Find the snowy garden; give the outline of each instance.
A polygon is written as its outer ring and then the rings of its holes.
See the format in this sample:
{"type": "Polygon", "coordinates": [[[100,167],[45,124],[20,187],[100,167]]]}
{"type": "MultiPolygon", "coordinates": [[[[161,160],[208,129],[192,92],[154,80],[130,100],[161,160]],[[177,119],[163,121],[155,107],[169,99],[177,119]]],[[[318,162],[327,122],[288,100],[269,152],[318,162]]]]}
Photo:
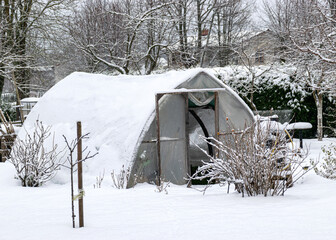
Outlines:
{"type": "MultiPolygon", "coordinates": [[[[7,162],[0,164],[0,179],[1,239],[132,239],[152,239],[156,238],[167,239],[244,239],[248,238],[257,239],[335,239],[336,235],[334,224],[336,220],[335,193],[336,182],[318,176],[312,171],[306,175],[300,180],[282,196],[266,198],[262,196],[242,198],[232,187],[231,191],[228,195],[225,188],[215,185],[208,189],[205,195],[185,186],[170,185],[166,188],[167,192],[159,192],[155,185],[139,184],[133,188],[120,190],[113,187],[112,181],[107,171],[100,188],[95,188],[84,176],[85,190],[84,205],[85,227],[73,229],[71,221],[70,196],[70,187],[69,183],[64,184],[50,183],[38,188],[24,188],[20,186],[20,182],[14,179],[15,171],[12,165],[7,162]]],[[[321,158],[321,146],[336,141],[333,139],[324,139],[323,143],[315,140],[304,140],[304,144],[311,147],[309,158],[321,158]]]]}
{"type": "MultiPolygon", "coordinates": [[[[335,175],[335,150],[327,146],[335,144],[336,138],[312,139],[303,139],[303,150],[298,139],[289,134],[291,124],[275,122],[264,117],[263,126],[257,124],[253,131],[234,135],[233,141],[224,139],[218,143],[213,139],[212,144],[218,148],[222,158],[211,156],[204,148],[203,165],[190,177],[194,180],[207,179],[209,185],[176,185],[162,178],[160,182],[138,183],[129,188],[125,189],[131,173],[129,165],[138,134],[143,135],[142,125],[150,129],[147,117],[153,112],[155,93],[167,88],[173,88],[201,71],[197,69],[185,71],[174,71],[166,74],[141,78],[141,85],[147,84],[145,95],[150,104],[146,105],[144,99],[140,101],[141,113],[132,98],[124,99],[122,91],[128,96],[132,91],[128,84],[137,92],[136,77],[114,77],[81,73],[73,74],[59,83],[43,96],[29,114],[13,148],[9,160],[0,164],[1,216],[2,228],[1,239],[93,239],[146,239],[159,237],[165,239],[224,238],[241,239],[251,237],[261,239],[320,239],[335,239],[336,232],[333,226],[336,195],[332,189],[336,188],[335,175]],[[74,198],[75,230],[72,225],[71,196],[71,172],[69,168],[69,153],[73,153],[73,160],[77,162],[76,147],[76,120],[79,115],[83,122],[83,132],[91,132],[83,141],[83,150],[88,146],[83,156],[89,158],[83,163],[84,193],[74,198]],[[78,228],[78,198],[84,199],[84,228],[78,228]],[[118,92],[113,105],[105,106],[106,98],[111,99],[110,88],[118,92]],[[291,166],[291,180],[280,178],[291,166]],[[280,168],[274,166],[282,158],[289,159],[280,168]],[[24,172],[34,165],[40,174],[24,172]],[[252,175],[236,174],[237,170],[245,172],[254,171],[252,175]],[[94,110],[98,114],[94,117],[84,113],[94,110]],[[244,168],[238,164],[243,160],[250,163],[244,168]],[[122,108],[128,101],[132,104],[132,108],[122,108]],[[75,88],[76,92],[69,98],[70,92],[75,88]],[[261,185],[257,189],[254,183],[259,181],[261,185]],[[132,119],[126,118],[130,113],[134,114],[132,119]],[[271,135],[272,128],[277,133],[271,135]]],[[[74,173],[74,189],[77,196],[77,172],[74,173]]],[[[137,99],[142,99],[141,95],[136,95],[137,99]]],[[[139,159],[146,153],[142,151],[139,159]]],[[[256,122],[261,120],[254,117],[256,122]]]]}
{"type": "Polygon", "coordinates": [[[255,0],[31,0],[0,0],[0,240],[119,239],[190,239],[325,240],[336,240],[336,70],[336,0],[255,0]]]}

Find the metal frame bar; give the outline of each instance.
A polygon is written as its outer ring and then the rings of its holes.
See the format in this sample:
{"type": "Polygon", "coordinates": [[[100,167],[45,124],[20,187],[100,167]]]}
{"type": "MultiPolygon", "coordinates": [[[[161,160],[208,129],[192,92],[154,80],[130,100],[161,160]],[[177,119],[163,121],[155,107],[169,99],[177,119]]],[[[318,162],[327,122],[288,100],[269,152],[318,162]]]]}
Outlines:
{"type": "Polygon", "coordinates": [[[160,186],[161,184],[161,156],[160,145],[161,147],[160,138],[160,125],[159,108],[159,101],[163,95],[161,94],[156,94],[155,99],[155,103],[156,119],[156,123],[157,139],[156,143],[157,153],[158,171],[157,176],[157,185],[160,186]]]}
{"type": "MultiPolygon", "coordinates": [[[[219,138],[219,99],[218,92],[214,92],[215,98],[215,138],[218,142],[219,138]]],[[[219,152],[217,148],[215,148],[215,157],[218,157],[219,153],[219,152]]]]}
{"type": "Polygon", "coordinates": [[[184,93],[182,94],[185,99],[185,139],[186,157],[186,162],[185,162],[188,175],[192,174],[191,173],[190,159],[189,152],[189,140],[189,103],[189,95],[188,93],[184,93]]]}

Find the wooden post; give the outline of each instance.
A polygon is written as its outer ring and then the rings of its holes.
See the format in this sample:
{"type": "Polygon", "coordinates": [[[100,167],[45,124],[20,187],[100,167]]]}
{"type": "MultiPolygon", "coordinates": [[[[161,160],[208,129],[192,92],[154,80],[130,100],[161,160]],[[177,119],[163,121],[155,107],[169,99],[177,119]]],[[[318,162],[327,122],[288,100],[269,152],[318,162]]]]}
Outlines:
{"type": "MultiPolygon", "coordinates": [[[[186,170],[187,170],[186,174],[187,176],[185,177],[191,176],[191,172],[190,155],[189,150],[190,146],[189,131],[189,94],[187,93],[183,93],[182,95],[185,99],[185,139],[186,157],[186,170]]],[[[191,187],[191,181],[188,181],[188,183],[187,187],[191,187]]]]}
{"type": "Polygon", "coordinates": [[[183,93],[182,96],[184,97],[185,101],[185,139],[186,157],[186,166],[187,174],[190,175],[191,175],[191,169],[189,153],[189,149],[190,145],[189,140],[190,142],[189,135],[189,102],[188,93],[183,93]]]}
{"type": "MultiPolygon", "coordinates": [[[[218,142],[219,138],[219,95],[217,90],[215,93],[214,91],[215,103],[215,138],[218,142]]],[[[215,150],[214,154],[215,158],[217,158],[219,154],[219,152],[217,148],[213,149],[215,150]]]]}
{"type": "Polygon", "coordinates": [[[162,96],[161,94],[156,94],[155,99],[156,108],[155,106],[156,116],[156,125],[157,139],[156,143],[157,153],[158,171],[158,175],[157,184],[159,187],[161,183],[161,153],[160,149],[161,145],[160,138],[160,126],[159,109],[159,101],[162,96]]]}
{"type": "Polygon", "coordinates": [[[82,134],[82,128],[80,120],[78,123],[77,121],[77,142],[78,140],[77,150],[78,176],[78,190],[80,195],[82,195],[78,198],[79,206],[79,227],[84,227],[84,223],[83,204],[83,195],[82,197],[83,189],[82,169],[82,161],[81,163],[82,157],[82,138],[81,140],[82,134]]]}

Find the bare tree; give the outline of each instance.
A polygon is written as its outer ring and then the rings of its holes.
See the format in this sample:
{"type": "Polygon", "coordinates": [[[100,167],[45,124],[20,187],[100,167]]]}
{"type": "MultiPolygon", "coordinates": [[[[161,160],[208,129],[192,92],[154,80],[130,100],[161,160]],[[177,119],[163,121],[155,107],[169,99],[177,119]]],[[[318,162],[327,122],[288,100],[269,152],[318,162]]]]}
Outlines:
{"type": "Polygon", "coordinates": [[[233,46],[236,39],[241,37],[243,30],[248,27],[248,20],[250,13],[251,2],[247,2],[238,0],[198,0],[194,1],[184,0],[176,0],[174,5],[171,9],[171,15],[175,22],[176,36],[177,34],[179,60],[186,67],[194,65],[197,63],[202,66],[210,65],[217,60],[222,66],[227,65],[230,57],[229,54],[233,46]]]}
{"type": "Polygon", "coordinates": [[[251,7],[250,3],[240,0],[219,0],[218,3],[220,6],[216,14],[215,30],[217,33],[217,41],[219,50],[218,52],[219,66],[224,66],[229,64],[229,59],[232,52],[233,44],[238,39],[242,38],[246,32],[246,28],[248,25],[250,15],[251,7]]]}
{"type": "Polygon", "coordinates": [[[247,70],[248,74],[249,84],[240,86],[241,87],[243,87],[243,90],[238,92],[242,96],[249,106],[253,111],[257,111],[257,109],[254,103],[254,94],[257,90],[255,83],[256,82],[258,78],[262,77],[263,75],[271,70],[273,66],[272,63],[268,65],[267,65],[266,69],[262,70],[263,71],[258,71],[257,64],[255,60],[256,58],[256,53],[247,51],[244,45],[244,41],[241,41],[241,46],[237,49],[233,49],[233,51],[238,57],[239,61],[243,67],[247,70]]]}
{"type": "Polygon", "coordinates": [[[174,60],[177,62],[181,62],[184,66],[188,67],[194,65],[197,61],[192,50],[191,51],[191,46],[188,37],[188,32],[190,29],[192,5],[192,0],[175,0],[173,6],[170,11],[171,16],[175,21],[175,28],[177,33],[178,39],[178,56],[173,56],[178,60],[174,60]]]}
{"type": "Polygon", "coordinates": [[[265,2],[265,7],[268,18],[269,25],[275,30],[282,41],[285,58],[296,66],[298,70],[297,73],[298,78],[305,84],[307,89],[311,92],[315,100],[317,110],[318,134],[318,139],[322,141],[323,133],[323,114],[322,109],[323,97],[331,92],[334,85],[332,80],[333,70],[336,58],[334,44],[336,39],[335,30],[335,22],[334,13],[335,1],[313,0],[306,1],[300,0],[291,1],[285,0],[277,0],[274,8],[265,2]]]}
{"type": "Polygon", "coordinates": [[[1,92],[5,78],[11,79],[13,75],[17,82],[19,89],[21,98],[27,95],[29,91],[29,69],[34,67],[34,61],[36,59],[33,53],[29,48],[31,42],[41,41],[41,38],[34,39],[35,33],[42,31],[43,27],[39,24],[39,20],[47,15],[47,12],[52,9],[56,8],[65,3],[72,0],[4,0],[0,2],[0,51],[1,55],[0,62],[0,90],[1,92]]]}
{"type": "Polygon", "coordinates": [[[167,9],[171,8],[172,4],[168,1],[160,0],[147,0],[145,1],[141,1],[139,5],[141,12],[145,12],[156,7],[166,3],[168,4],[162,8],[156,11],[152,11],[144,24],[138,34],[139,41],[135,47],[135,49],[139,49],[141,54],[138,61],[135,63],[137,68],[140,73],[150,74],[158,65],[160,59],[168,55],[172,44],[174,35],[172,25],[173,21],[171,21],[170,16],[167,9]],[[144,72],[139,69],[144,68],[144,72]]]}
{"type": "Polygon", "coordinates": [[[197,26],[197,52],[199,60],[200,66],[204,66],[204,62],[205,58],[212,35],[213,36],[212,32],[214,24],[215,17],[222,6],[222,2],[220,4],[218,0],[213,0],[207,1],[203,0],[196,0],[197,18],[196,22],[197,26]],[[206,39],[205,43],[202,42],[205,37],[206,39]]]}
{"type": "MultiPolygon", "coordinates": [[[[309,59],[304,58],[300,64],[297,69],[297,78],[304,84],[308,91],[308,92],[312,93],[317,111],[317,136],[319,141],[322,141],[323,135],[323,127],[324,129],[323,120],[323,101],[324,97],[329,95],[330,92],[334,90],[333,86],[334,76],[335,72],[332,65],[324,62],[315,56],[310,56],[309,59]]],[[[304,54],[305,58],[307,56],[304,54]]]]}
{"type": "MultiPolygon", "coordinates": [[[[74,205],[74,201],[79,198],[82,198],[84,194],[84,191],[79,192],[79,193],[76,197],[74,194],[74,179],[73,175],[76,170],[77,167],[79,162],[83,162],[96,156],[99,153],[91,154],[90,155],[90,151],[86,153],[84,157],[80,160],[79,159],[75,159],[74,153],[78,146],[80,142],[84,139],[88,138],[88,133],[70,142],[67,139],[63,134],[63,137],[68,151],[68,155],[67,160],[68,164],[67,165],[63,164],[62,166],[69,169],[71,174],[70,176],[71,180],[71,202],[72,216],[72,220],[73,228],[75,228],[75,220],[74,205]]],[[[86,152],[87,148],[87,147],[82,150],[82,153],[86,152]]]]}
{"type": "Polygon", "coordinates": [[[73,20],[70,24],[70,33],[74,42],[75,46],[82,50],[88,57],[88,61],[92,64],[93,70],[103,66],[107,69],[114,70],[122,74],[127,74],[132,70],[139,70],[142,65],[140,62],[145,61],[147,65],[146,73],[150,73],[155,67],[159,57],[161,49],[166,47],[167,43],[163,39],[166,29],[159,17],[166,15],[164,10],[172,3],[163,1],[147,1],[143,2],[131,0],[123,1],[93,0],[86,0],[80,9],[76,12],[73,20]],[[143,43],[144,38],[146,42],[145,46],[143,43]]]}
{"type": "Polygon", "coordinates": [[[294,8],[300,8],[300,11],[293,12],[294,17],[292,26],[288,29],[290,38],[295,47],[300,51],[317,56],[322,62],[331,63],[336,64],[336,48],[335,46],[336,36],[335,32],[336,28],[336,17],[335,12],[336,0],[319,0],[301,1],[297,0],[292,2],[294,8]]]}

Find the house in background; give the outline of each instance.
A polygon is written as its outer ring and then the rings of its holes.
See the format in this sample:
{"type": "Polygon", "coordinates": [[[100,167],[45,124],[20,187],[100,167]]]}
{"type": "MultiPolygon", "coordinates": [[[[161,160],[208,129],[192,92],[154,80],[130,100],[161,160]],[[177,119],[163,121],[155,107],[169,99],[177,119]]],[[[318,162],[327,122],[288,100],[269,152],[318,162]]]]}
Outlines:
{"type": "Polygon", "coordinates": [[[35,97],[31,97],[27,98],[21,99],[21,103],[22,109],[23,118],[25,119],[35,105],[39,100],[39,98],[35,97]]]}
{"type": "MultiPolygon", "coordinates": [[[[221,46],[219,46],[217,34],[212,33],[207,40],[209,32],[206,28],[203,36],[202,34],[202,46],[201,53],[203,61],[203,66],[221,66],[223,67],[227,65],[241,65],[248,62],[251,65],[259,65],[268,64],[281,61],[281,44],[278,36],[270,30],[267,30],[259,32],[242,32],[236,42],[233,42],[229,44],[225,44],[221,43],[221,46]]],[[[199,60],[196,36],[190,36],[188,39],[189,48],[186,53],[181,53],[178,44],[173,48],[163,57],[167,59],[168,66],[175,67],[188,67],[195,66],[200,63],[199,60]]]]}
{"type": "Polygon", "coordinates": [[[248,62],[252,65],[261,65],[268,64],[276,62],[281,61],[280,55],[281,49],[279,39],[271,30],[265,30],[254,35],[243,42],[242,50],[240,50],[241,60],[237,63],[242,64],[244,60],[244,62],[248,62]]]}

